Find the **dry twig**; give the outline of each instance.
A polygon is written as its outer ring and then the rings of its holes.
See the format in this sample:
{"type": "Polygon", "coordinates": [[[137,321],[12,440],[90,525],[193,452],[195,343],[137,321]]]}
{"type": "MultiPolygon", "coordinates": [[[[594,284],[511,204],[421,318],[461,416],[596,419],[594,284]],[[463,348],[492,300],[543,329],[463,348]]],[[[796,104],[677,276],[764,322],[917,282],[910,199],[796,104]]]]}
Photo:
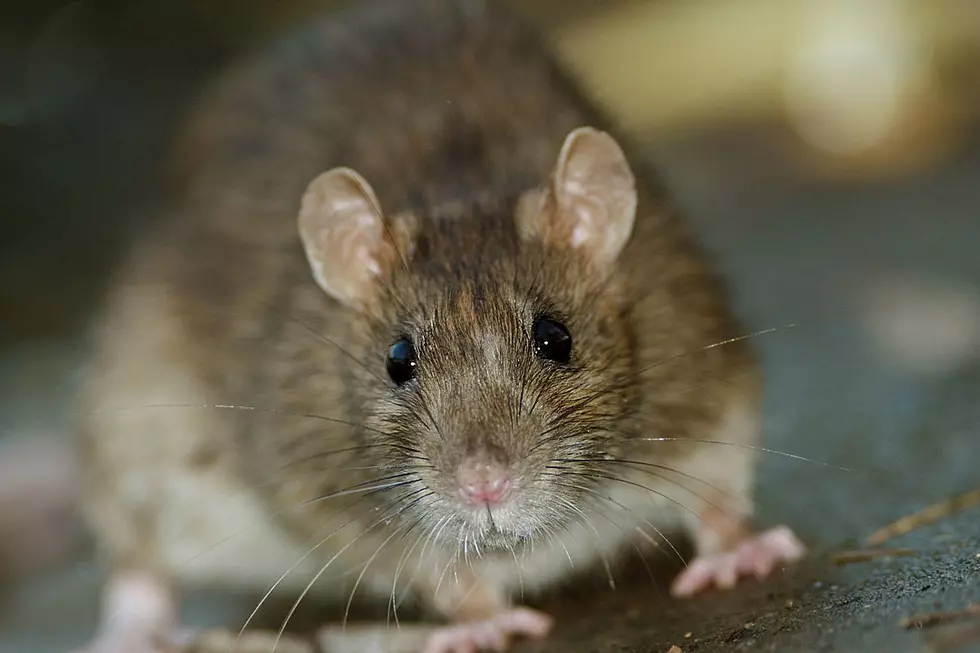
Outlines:
{"type": "Polygon", "coordinates": [[[842,551],[831,556],[831,560],[837,565],[841,565],[858,562],[866,562],[875,559],[885,557],[892,557],[913,555],[915,551],[910,549],[896,548],[890,549],[873,549],[842,551]]]}
{"type": "Polygon", "coordinates": [[[980,488],[962,495],[929,506],[922,510],[902,518],[874,532],[865,540],[869,546],[879,546],[884,542],[953,515],[958,512],[980,505],[980,488]]]}

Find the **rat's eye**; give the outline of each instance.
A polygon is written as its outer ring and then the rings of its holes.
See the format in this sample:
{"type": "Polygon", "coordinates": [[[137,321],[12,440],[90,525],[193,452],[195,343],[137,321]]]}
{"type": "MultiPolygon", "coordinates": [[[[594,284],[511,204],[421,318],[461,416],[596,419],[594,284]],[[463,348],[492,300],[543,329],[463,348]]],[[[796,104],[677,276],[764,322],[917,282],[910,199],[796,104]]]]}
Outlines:
{"type": "Polygon", "coordinates": [[[568,363],[570,359],[572,343],[570,334],[564,325],[547,317],[539,317],[534,324],[533,332],[535,351],[541,357],[559,363],[568,363]]]}
{"type": "Polygon", "coordinates": [[[417,369],[416,351],[412,342],[406,338],[402,338],[394,343],[389,349],[386,362],[386,368],[390,378],[396,384],[400,386],[415,377],[417,369]]]}

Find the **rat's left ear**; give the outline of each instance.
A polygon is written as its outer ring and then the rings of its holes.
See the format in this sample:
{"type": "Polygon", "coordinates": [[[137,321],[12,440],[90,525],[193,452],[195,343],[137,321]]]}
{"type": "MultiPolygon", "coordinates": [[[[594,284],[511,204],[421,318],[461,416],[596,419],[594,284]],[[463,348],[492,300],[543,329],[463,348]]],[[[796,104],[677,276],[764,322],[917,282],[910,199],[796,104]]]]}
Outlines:
{"type": "Polygon", "coordinates": [[[551,246],[578,249],[600,264],[610,263],[617,257],[631,235],[637,204],[635,179],[623,151],[610,135],[589,127],[581,127],[571,132],[566,138],[552,174],[550,186],[546,192],[527,196],[519,212],[519,227],[523,235],[539,237],[551,246]]]}

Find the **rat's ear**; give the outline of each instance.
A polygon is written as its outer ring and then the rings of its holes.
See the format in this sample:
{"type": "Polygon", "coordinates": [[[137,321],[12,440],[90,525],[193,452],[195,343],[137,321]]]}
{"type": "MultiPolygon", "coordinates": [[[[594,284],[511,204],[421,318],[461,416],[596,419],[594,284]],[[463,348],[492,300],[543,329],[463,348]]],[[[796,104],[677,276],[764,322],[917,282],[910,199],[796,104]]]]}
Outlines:
{"type": "Polygon", "coordinates": [[[527,235],[533,234],[553,246],[581,250],[598,263],[610,263],[617,257],[631,235],[637,204],[635,178],[621,148],[610,135],[589,127],[582,127],[572,131],[566,138],[552,174],[550,188],[544,193],[526,199],[537,207],[524,205],[519,219],[522,232],[527,235]]]}
{"type": "Polygon", "coordinates": [[[347,168],[336,168],[320,175],[310,183],[303,197],[298,220],[299,233],[314,277],[319,286],[331,296],[349,307],[362,308],[376,291],[378,277],[386,273],[399,254],[386,228],[377,197],[368,183],[354,170],[347,168]]]}

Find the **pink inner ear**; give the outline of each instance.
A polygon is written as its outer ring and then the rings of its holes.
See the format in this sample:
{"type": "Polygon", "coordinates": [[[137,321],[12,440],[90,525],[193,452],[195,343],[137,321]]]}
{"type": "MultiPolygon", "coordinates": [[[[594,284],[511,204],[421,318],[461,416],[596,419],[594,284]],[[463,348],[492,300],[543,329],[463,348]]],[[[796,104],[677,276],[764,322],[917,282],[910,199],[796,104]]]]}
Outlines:
{"type": "Polygon", "coordinates": [[[349,259],[348,266],[348,274],[360,277],[365,270],[370,276],[379,276],[381,272],[377,257],[374,252],[372,246],[378,247],[377,239],[372,238],[363,232],[357,232],[350,235],[347,250],[349,259]]]}
{"type": "Polygon", "coordinates": [[[377,251],[381,244],[373,216],[360,215],[347,222],[325,229],[322,238],[323,247],[321,251],[324,265],[324,280],[333,294],[346,303],[357,302],[371,291],[371,285],[381,272],[377,251]]]}
{"type": "Polygon", "coordinates": [[[570,244],[574,248],[579,248],[588,244],[598,236],[599,225],[605,223],[606,208],[598,198],[586,192],[585,188],[576,183],[577,188],[568,201],[569,206],[563,210],[574,217],[574,223],[572,227],[570,244]]]}

